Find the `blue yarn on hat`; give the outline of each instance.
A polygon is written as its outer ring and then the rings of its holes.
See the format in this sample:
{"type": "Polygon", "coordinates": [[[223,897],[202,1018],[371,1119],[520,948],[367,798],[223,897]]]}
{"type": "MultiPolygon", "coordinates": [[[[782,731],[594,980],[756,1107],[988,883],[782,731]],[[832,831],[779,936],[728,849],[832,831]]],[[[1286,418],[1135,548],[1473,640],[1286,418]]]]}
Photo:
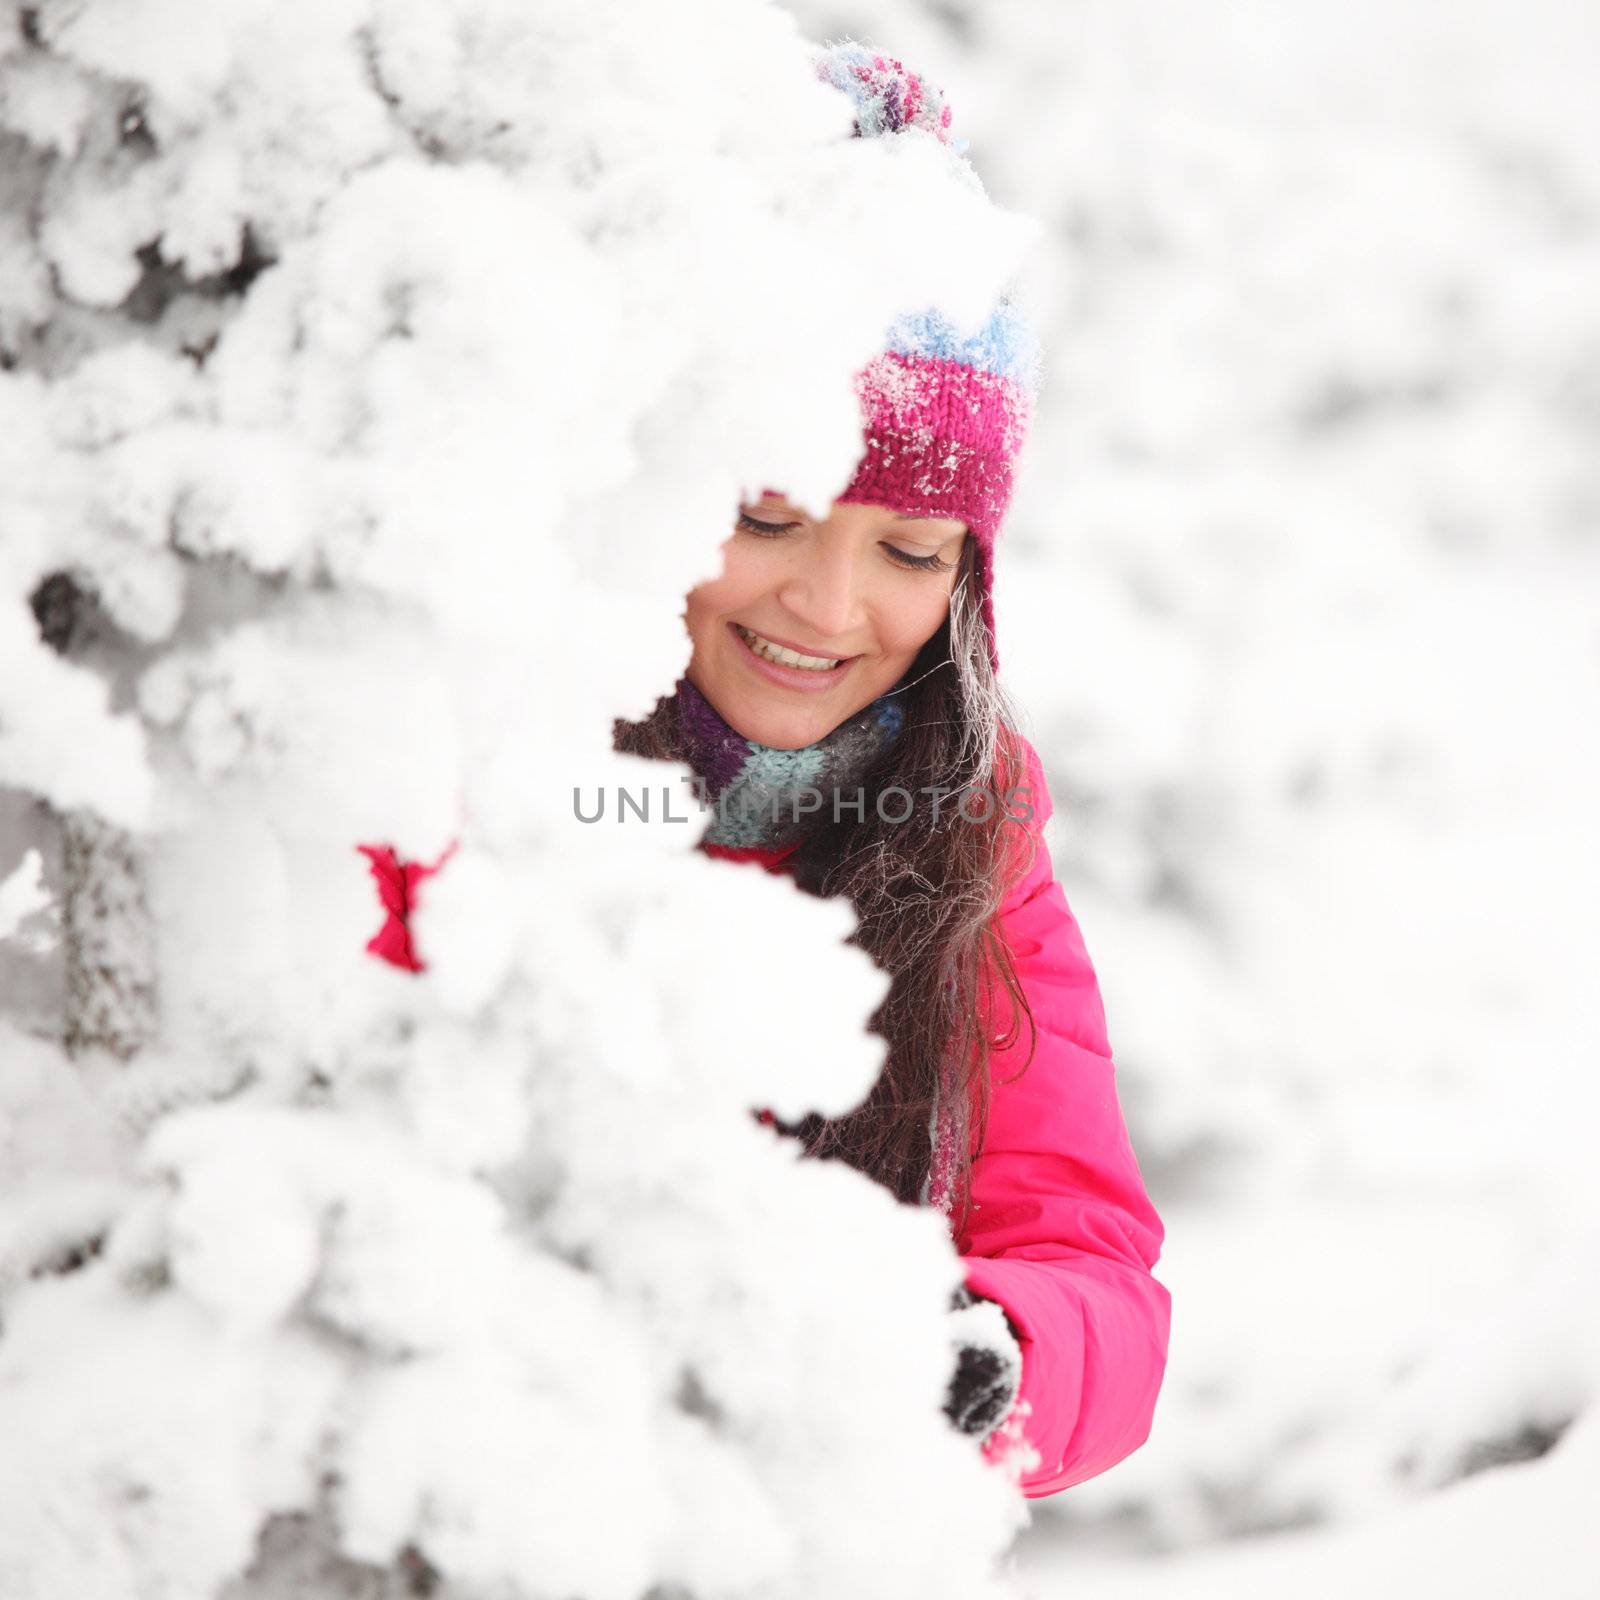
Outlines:
{"type": "Polygon", "coordinates": [[[1002,299],[986,323],[975,334],[966,335],[935,307],[897,317],[889,331],[886,348],[900,355],[948,360],[1011,379],[1030,392],[1036,387],[1041,353],[1038,338],[1010,298],[1002,299]]]}

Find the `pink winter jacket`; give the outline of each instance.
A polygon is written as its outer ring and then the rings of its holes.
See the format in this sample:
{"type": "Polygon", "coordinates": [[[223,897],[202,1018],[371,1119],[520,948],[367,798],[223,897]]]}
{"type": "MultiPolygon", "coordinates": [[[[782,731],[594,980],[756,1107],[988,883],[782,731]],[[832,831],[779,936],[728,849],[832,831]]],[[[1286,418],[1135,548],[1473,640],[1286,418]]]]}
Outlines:
{"type": "MultiPolygon", "coordinates": [[[[1033,863],[1004,900],[998,918],[1038,1032],[1032,1061],[1018,1077],[1031,1041],[1025,1023],[1015,1044],[993,1051],[988,1132],[973,1168],[970,1207],[956,1240],[970,1290],[1001,1305],[1019,1337],[1024,1365],[1017,1405],[984,1449],[996,1461],[1026,1441],[1041,1459],[1020,1478],[1023,1494],[1038,1499],[1089,1479],[1124,1459],[1147,1439],[1168,1356],[1170,1293],[1152,1274],[1164,1240],[1164,1228],[1148,1196],[1120,1109],[1099,984],[1041,836],[1033,863]]],[[[390,919],[367,948],[398,965],[419,971],[409,929],[416,883],[440,866],[401,865],[390,851],[365,846],[390,919]]],[[[1036,752],[1024,742],[1034,815],[1027,827],[1036,837],[1054,809],[1036,752]]],[[[793,848],[737,849],[705,845],[706,854],[781,870],[793,848]]]]}
{"type": "MultiPolygon", "coordinates": [[[[1129,1455],[1147,1439],[1168,1353],[1171,1295],[1152,1274],[1164,1240],[1164,1227],[1146,1192],[1121,1109],[1099,986],[1079,927],[1056,877],[1042,836],[1032,865],[1004,901],[998,917],[1038,1032],[1033,1060],[1017,1078],[1030,1043],[1025,1025],[1016,1044],[995,1052],[991,1065],[992,1098],[985,1144],[974,1165],[969,1219],[956,1240],[971,1291],[1001,1304],[1022,1339],[1023,1374],[1015,1421],[1042,1458],[1021,1480],[1025,1495],[1040,1498],[1095,1476],[1129,1455]]],[[[1025,746],[1037,831],[1054,810],[1037,754],[1025,746]]],[[[1008,1448],[1001,1432],[990,1444],[991,1457],[1008,1448]]]]}

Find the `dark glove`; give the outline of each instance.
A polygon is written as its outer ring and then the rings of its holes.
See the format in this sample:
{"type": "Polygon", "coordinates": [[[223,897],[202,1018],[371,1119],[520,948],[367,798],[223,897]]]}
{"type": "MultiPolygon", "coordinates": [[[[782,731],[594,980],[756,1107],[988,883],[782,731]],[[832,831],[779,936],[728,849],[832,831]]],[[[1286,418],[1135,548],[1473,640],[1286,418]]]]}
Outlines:
{"type": "Polygon", "coordinates": [[[1021,1382],[1022,1357],[1020,1345],[1002,1308],[962,1287],[952,1297],[950,1319],[951,1339],[957,1358],[943,1410],[957,1429],[984,1441],[1007,1418],[1015,1402],[1021,1382]]]}

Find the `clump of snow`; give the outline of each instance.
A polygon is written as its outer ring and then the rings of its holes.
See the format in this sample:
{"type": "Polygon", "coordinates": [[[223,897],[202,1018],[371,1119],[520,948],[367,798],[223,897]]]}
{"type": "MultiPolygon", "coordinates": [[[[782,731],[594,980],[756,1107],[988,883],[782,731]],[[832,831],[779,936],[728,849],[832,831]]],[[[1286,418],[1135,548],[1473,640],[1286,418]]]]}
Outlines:
{"type": "Polygon", "coordinates": [[[55,907],[55,896],[44,886],[42,857],[39,849],[31,848],[11,873],[0,882],[0,942],[12,941],[33,954],[44,954],[56,945],[56,935],[48,929],[30,921],[55,907]]]}

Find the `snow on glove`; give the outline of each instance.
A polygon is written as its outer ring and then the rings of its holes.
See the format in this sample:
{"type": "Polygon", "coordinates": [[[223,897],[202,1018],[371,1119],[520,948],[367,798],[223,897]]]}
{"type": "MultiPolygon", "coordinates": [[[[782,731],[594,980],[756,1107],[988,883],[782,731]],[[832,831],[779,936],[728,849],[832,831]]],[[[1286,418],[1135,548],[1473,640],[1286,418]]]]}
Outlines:
{"type": "Polygon", "coordinates": [[[957,1429],[984,1441],[1009,1416],[1021,1383],[1022,1353],[1003,1308],[963,1287],[957,1290],[951,1299],[950,1332],[957,1359],[943,1409],[957,1429]]]}

